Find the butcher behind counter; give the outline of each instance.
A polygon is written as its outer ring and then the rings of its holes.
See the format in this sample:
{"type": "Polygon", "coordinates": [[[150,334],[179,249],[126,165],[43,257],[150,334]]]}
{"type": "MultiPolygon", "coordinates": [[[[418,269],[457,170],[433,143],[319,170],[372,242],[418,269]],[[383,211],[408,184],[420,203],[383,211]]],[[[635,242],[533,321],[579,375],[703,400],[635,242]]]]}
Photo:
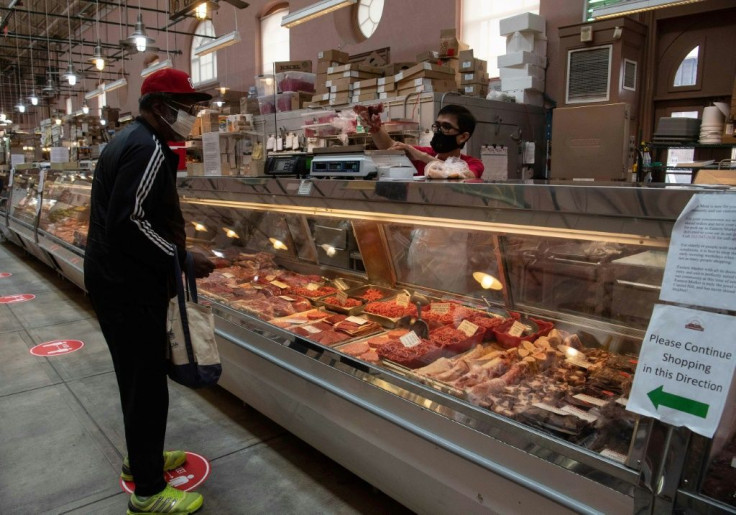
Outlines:
{"type": "Polygon", "coordinates": [[[462,148],[472,135],[476,124],[475,116],[463,106],[448,104],[440,110],[432,127],[434,134],[429,147],[414,146],[393,140],[383,127],[380,115],[383,111],[383,103],[369,106],[356,105],[354,110],[361,120],[362,125],[368,129],[375,145],[380,150],[403,150],[417,170],[417,174],[437,179],[467,179],[480,178],[484,170],[484,165],[480,160],[461,153],[462,148]]]}

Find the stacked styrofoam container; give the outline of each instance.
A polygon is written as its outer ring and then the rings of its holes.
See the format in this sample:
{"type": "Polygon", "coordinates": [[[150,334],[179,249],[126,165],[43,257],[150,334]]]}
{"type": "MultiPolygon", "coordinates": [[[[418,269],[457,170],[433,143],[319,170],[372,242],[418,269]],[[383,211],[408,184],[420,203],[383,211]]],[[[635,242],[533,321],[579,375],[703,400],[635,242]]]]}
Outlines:
{"type": "Polygon", "coordinates": [[[531,13],[525,13],[500,20],[500,35],[507,37],[506,54],[498,57],[498,66],[500,71],[501,89],[504,94],[515,98],[517,103],[529,104],[543,106],[543,94],[545,86],[545,71],[547,60],[547,41],[545,29],[545,20],[541,16],[531,13]]]}

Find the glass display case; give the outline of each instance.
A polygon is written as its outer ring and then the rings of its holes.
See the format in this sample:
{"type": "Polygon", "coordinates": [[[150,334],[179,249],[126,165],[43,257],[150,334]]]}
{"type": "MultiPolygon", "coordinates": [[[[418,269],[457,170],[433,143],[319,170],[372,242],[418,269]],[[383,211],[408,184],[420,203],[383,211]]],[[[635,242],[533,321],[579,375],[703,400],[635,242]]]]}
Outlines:
{"type": "MultiPolygon", "coordinates": [[[[189,247],[209,255],[217,269],[198,283],[199,294],[213,306],[223,368],[220,385],[416,512],[516,511],[629,513],[641,511],[686,509],[727,512],[733,502],[733,485],[722,479],[733,464],[734,413],[725,416],[715,439],[707,439],[625,410],[643,336],[661,287],[671,231],[677,217],[694,194],[735,194],[719,189],[558,184],[344,181],[225,177],[187,177],[178,181],[189,247]]],[[[44,187],[38,234],[40,244],[79,286],[91,182],[83,172],[49,172],[44,187]]]]}
{"type": "MultiPolygon", "coordinates": [[[[481,445],[448,451],[456,457],[466,452],[477,466],[481,462],[490,483],[524,471],[526,457],[551,466],[562,482],[550,478],[545,467],[524,474],[527,488],[541,496],[530,503],[541,508],[548,502],[574,510],[628,511],[655,504],[657,473],[650,452],[663,452],[668,433],[659,423],[625,411],[641,343],[654,303],[658,300],[672,225],[696,189],[516,184],[460,184],[191,178],[179,183],[190,244],[216,258],[218,269],[199,284],[200,293],[214,303],[226,362],[223,385],[299,435],[291,415],[272,408],[276,393],[258,394],[269,380],[251,363],[255,356],[274,361],[277,346],[293,351],[278,358],[282,368],[311,368],[296,356],[328,366],[306,380],[326,387],[332,372],[341,371],[386,393],[371,408],[385,413],[387,400],[397,398],[436,415],[425,430],[441,435],[441,421],[451,420],[455,428],[453,443],[466,442],[468,429],[485,437],[481,445]],[[514,465],[498,471],[506,458],[514,465]]],[[[413,492],[408,481],[396,498],[420,512],[432,504],[413,492]]],[[[504,501],[477,494],[496,510],[509,509],[504,501]]],[[[310,432],[311,443],[330,455],[330,445],[310,432]]],[[[463,487],[452,494],[457,502],[469,501],[463,487]]]]}

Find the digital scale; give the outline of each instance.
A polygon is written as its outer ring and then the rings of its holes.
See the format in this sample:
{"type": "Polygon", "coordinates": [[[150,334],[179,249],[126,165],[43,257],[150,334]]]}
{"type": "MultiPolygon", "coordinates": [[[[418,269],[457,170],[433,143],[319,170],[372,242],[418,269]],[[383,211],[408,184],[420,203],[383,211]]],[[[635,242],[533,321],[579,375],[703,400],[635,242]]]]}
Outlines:
{"type": "Polygon", "coordinates": [[[415,172],[414,167],[403,151],[388,150],[382,151],[365,151],[318,153],[315,148],[315,155],[312,160],[310,177],[331,177],[369,179],[379,175],[379,166],[386,167],[410,167],[415,172]]]}
{"type": "Polygon", "coordinates": [[[265,171],[265,175],[306,177],[309,173],[308,156],[304,154],[285,154],[283,155],[270,155],[266,158],[265,171]]]}

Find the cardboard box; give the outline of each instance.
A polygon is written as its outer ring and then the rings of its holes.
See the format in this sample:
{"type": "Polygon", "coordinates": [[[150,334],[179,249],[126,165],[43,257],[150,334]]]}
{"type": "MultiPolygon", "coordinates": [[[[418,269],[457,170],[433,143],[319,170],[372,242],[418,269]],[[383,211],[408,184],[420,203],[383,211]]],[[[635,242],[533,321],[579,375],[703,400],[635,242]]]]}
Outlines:
{"type": "Polygon", "coordinates": [[[507,53],[518,52],[522,51],[527,52],[533,52],[535,49],[535,35],[531,32],[514,32],[507,36],[506,47],[507,53]]]}
{"type": "MultiPolygon", "coordinates": [[[[407,78],[411,78],[420,74],[430,72],[436,75],[446,74],[453,75],[455,74],[455,70],[451,67],[438,65],[429,63],[419,63],[414,66],[402,71],[395,75],[395,80],[398,82],[407,78]]],[[[428,74],[423,76],[429,76],[428,74]]]]}
{"type": "Polygon", "coordinates": [[[424,51],[416,54],[416,62],[433,62],[437,60],[440,56],[439,51],[434,51],[430,50],[428,51],[424,51]]]}
{"type": "Polygon", "coordinates": [[[489,80],[487,72],[474,72],[472,73],[462,73],[460,83],[461,85],[474,84],[488,84],[488,80],[489,80]]]}
{"type": "Polygon", "coordinates": [[[543,92],[544,90],[544,81],[530,77],[521,77],[517,78],[501,79],[501,87],[502,91],[531,89],[543,92]]]}
{"type": "Polygon", "coordinates": [[[395,81],[385,85],[378,86],[376,89],[377,93],[391,93],[396,91],[396,85],[395,81]]]}
{"type": "Polygon", "coordinates": [[[483,97],[487,96],[488,92],[488,84],[470,84],[462,87],[462,91],[465,95],[472,96],[483,97]]]}
{"type": "Polygon", "coordinates": [[[440,41],[439,56],[442,57],[448,56],[453,57],[457,57],[460,51],[468,49],[468,45],[461,43],[457,40],[456,29],[442,29],[440,33],[440,41]]]}
{"type": "Polygon", "coordinates": [[[393,63],[381,67],[383,74],[387,78],[396,74],[417,64],[416,62],[399,62],[393,63]]]}
{"type": "Polygon", "coordinates": [[[522,51],[518,52],[510,52],[504,55],[498,56],[498,68],[512,67],[526,65],[532,65],[539,66],[543,68],[546,67],[547,61],[546,56],[537,54],[532,52],[527,52],[522,51]]]}
{"type": "Polygon", "coordinates": [[[504,91],[503,93],[514,98],[516,103],[521,104],[532,105],[542,107],[544,106],[544,94],[539,91],[528,89],[524,90],[514,90],[504,91]]]}
{"type": "Polygon", "coordinates": [[[375,76],[381,76],[383,72],[381,68],[362,63],[351,63],[338,66],[328,68],[327,73],[330,74],[337,74],[342,73],[348,71],[357,71],[366,73],[371,74],[375,76]]]}
{"type": "Polygon", "coordinates": [[[342,64],[335,61],[318,61],[316,70],[317,74],[326,74],[329,68],[339,66],[342,64]]]}
{"type": "Polygon", "coordinates": [[[395,75],[388,75],[385,77],[377,78],[377,85],[380,86],[384,86],[395,83],[395,75]]]}
{"type": "Polygon", "coordinates": [[[363,93],[359,95],[354,94],[350,97],[350,101],[354,103],[359,102],[378,99],[377,98],[377,94],[375,91],[371,93],[363,93]]]}
{"type": "Polygon", "coordinates": [[[499,73],[501,80],[525,77],[531,77],[535,79],[543,81],[545,78],[545,69],[541,67],[532,65],[524,65],[519,67],[507,68],[500,68],[499,73]]]}
{"type": "Polygon", "coordinates": [[[736,171],[732,170],[720,170],[700,169],[697,173],[693,182],[695,184],[712,184],[731,185],[736,186],[736,171]]]}
{"type": "Polygon", "coordinates": [[[288,71],[295,71],[312,72],[312,60],[305,60],[303,61],[291,61],[275,62],[274,65],[275,69],[275,73],[278,73],[288,71]]]}
{"type": "Polygon", "coordinates": [[[386,66],[387,62],[381,55],[374,51],[363,61],[367,65],[375,67],[381,67],[386,66]]]}
{"type": "Polygon", "coordinates": [[[351,89],[351,85],[357,81],[356,79],[348,77],[345,77],[337,79],[331,79],[326,81],[326,86],[331,92],[338,91],[347,91],[351,89]]]}
{"type": "Polygon", "coordinates": [[[467,60],[459,59],[459,71],[463,73],[476,71],[481,72],[487,72],[487,61],[475,58],[467,60]]]}
{"type": "Polygon", "coordinates": [[[457,84],[451,80],[442,80],[418,79],[404,84],[400,84],[398,90],[399,95],[405,95],[409,93],[434,92],[440,92],[457,91],[457,84]]]}
{"type": "Polygon", "coordinates": [[[474,54],[472,49],[468,49],[466,50],[461,50],[459,53],[458,57],[461,62],[473,60],[474,58],[474,54]]]}
{"type": "Polygon", "coordinates": [[[500,32],[498,33],[502,36],[506,36],[514,33],[526,31],[545,34],[545,19],[537,14],[528,12],[500,20],[499,25],[500,32]]]}
{"type": "Polygon", "coordinates": [[[373,87],[374,89],[378,84],[378,78],[371,78],[373,79],[369,79],[361,80],[355,83],[354,88],[357,89],[364,89],[373,87]]]}
{"type": "Polygon", "coordinates": [[[325,50],[318,52],[318,60],[323,61],[332,61],[344,64],[349,62],[349,54],[335,49],[325,50]]]}
{"type": "Polygon", "coordinates": [[[375,78],[377,76],[372,73],[368,73],[355,70],[351,70],[340,73],[334,73],[328,74],[328,79],[332,80],[342,78],[352,78],[356,80],[354,81],[365,79],[375,78]]]}

